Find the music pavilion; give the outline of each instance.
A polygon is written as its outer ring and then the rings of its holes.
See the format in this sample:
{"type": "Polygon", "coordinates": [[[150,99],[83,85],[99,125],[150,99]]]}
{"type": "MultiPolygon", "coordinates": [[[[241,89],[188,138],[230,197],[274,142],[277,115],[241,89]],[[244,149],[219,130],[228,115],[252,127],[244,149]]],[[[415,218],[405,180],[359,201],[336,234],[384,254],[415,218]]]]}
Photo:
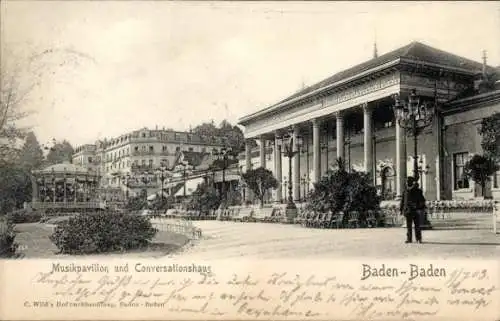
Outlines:
{"type": "MultiPolygon", "coordinates": [[[[480,93],[477,88],[485,78],[499,70],[486,65],[486,56],[480,63],[417,42],[412,43],[381,56],[376,55],[370,60],[336,74],[316,84],[306,88],[275,104],[240,119],[239,124],[245,127],[245,138],[257,140],[259,146],[254,151],[247,142],[245,157],[241,160],[242,170],[263,166],[272,171],[280,183],[273,195],[273,201],[283,202],[286,198],[289,181],[289,159],[283,152],[285,148],[283,136],[289,135],[301,139],[294,139],[292,145],[296,153],[291,162],[293,198],[299,202],[327,170],[335,166],[337,157],[343,157],[349,169],[368,171],[385,200],[394,199],[401,195],[408,174],[413,176],[415,150],[411,127],[412,123],[396,121],[394,109],[395,101],[398,96],[400,106],[408,106],[409,98],[428,108],[420,111],[427,114],[427,126],[423,127],[417,137],[416,160],[420,183],[428,200],[445,199],[469,199],[483,195],[481,188],[463,177],[463,165],[474,153],[481,153],[481,139],[477,129],[482,119],[500,111],[500,92],[498,82],[485,91],[480,93]]],[[[500,176],[497,172],[485,193],[500,198],[500,176]]]]}

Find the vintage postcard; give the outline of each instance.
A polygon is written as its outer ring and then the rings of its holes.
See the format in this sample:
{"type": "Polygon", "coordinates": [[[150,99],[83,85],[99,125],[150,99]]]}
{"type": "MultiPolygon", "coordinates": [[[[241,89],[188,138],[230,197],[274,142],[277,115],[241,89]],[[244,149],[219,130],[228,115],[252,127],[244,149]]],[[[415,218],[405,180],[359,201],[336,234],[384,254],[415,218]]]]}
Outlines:
{"type": "Polygon", "coordinates": [[[23,1],[1,0],[0,71],[0,320],[11,320],[500,320],[500,140],[500,5],[495,2],[381,2],[118,1],[23,1]]]}

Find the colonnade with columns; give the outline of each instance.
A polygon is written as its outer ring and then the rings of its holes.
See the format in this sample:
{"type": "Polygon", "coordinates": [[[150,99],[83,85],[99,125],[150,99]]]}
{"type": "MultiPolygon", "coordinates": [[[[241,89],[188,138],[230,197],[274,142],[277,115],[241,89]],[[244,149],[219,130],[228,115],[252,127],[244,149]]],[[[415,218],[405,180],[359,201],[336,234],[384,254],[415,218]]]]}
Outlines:
{"type": "MultiPolygon", "coordinates": [[[[300,126],[312,126],[312,166],[313,172],[312,179],[312,183],[318,182],[321,177],[321,128],[322,124],[325,120],[321,118],[314,118],[304,123],[296,124],[289,128],[284,128],[274,132],[258,137],[260,141],[260,167],[266,167],[266,143],[271,140],[270,136],[274,136],[273,151],[275,161],[273,171],[278,182],[275,201],[282,202],[283,198],[283,180],[282,173],[283,151],[281,146],[278,142],[283,132],[288,130],[295,138],[300,134],[299,130],[300,126]]],[[[397,196],[401,196],[407,176],[407,165],[406,144],[405,131],[396,121],[395,128],[395,135],[396,139],[395,144],[395,152],[396,192],[397,196]]],[[[375,177],[373,159],[373,141],[374,135],[372,105],[366,103],[362,105],[363,113],[363,160],[364,170],[371,173],[375,183],[375,177]]],[[[336,157],[341,158],[345,160],[345,136],[344,119],[345,111],[339,111],[334,114],[336,127],[336,157]]],[[[298,201],[300,196],[300,184],[301,176],[299,163],[300,161],[300,154],[293,156],[292,165],[292,175],[291,180],[293,188],[293,197],[294,201],[298,201]]],[[[245,157],[246,169],[251,168],[251,148],[247,143],[245,157]]],[[[294,144],[292,147],[294,151],[298,151],[299,147],[297,143],[297,139],[293,139],[294,144]]]]}

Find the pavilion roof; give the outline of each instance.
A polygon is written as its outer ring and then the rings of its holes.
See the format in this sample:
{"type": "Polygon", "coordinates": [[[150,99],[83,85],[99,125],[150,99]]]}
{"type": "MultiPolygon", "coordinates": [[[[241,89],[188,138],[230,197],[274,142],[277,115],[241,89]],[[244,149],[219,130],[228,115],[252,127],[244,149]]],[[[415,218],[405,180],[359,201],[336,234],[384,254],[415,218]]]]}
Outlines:
{"type": "Polygon", "coordinates": [[[88,174],[97,176],[99,174],[98,173],[91,171],[84,167],[69,163],[59,163],[61,164],[57,164],[51,165],[43,169],[33,172],[40,174],[51,174],[55,173],[60,174],[66,173],[71,174],[88,174]]]}

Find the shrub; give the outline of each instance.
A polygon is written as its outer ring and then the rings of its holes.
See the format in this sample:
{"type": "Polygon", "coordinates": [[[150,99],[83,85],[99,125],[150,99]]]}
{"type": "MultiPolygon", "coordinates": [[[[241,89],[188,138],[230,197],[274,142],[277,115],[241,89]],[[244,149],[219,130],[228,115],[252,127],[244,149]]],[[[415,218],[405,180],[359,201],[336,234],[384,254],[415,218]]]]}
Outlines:
{"type": "Polygon", "coordinates": [[[193,194],[192,197],[187,205],[187,210],[198,211],[202,215],[208,215],[212,211],[216,209],[221,205],[221,201],[217,194],[216,190],[210,185],[206,183],[201,183],[197,188],[193,194]]]}
{"type": "Polygon", "coordinates": [[[377,220],[380,212],[380,198],[377,194],[376,189],[373,185],[372,181],[368,174],[354,171],[350,173],[346,171],[342,160],[338,160],[338,169],[328,171],[326,175],[321,178],[319,182],[315,184],[314,189],[309,193],[308,198],[307,210],[316,213],[326,213],[331,212],[337,215],[340,211],[344,212],[343,220],[344,226],[349,218],[349,213],[356,211],[360,213],[359,219],[362,224],[366,223],[366,216],[369,211],[375,211],[377,220]]]}
{"type": "Polygon", "coordinates": [[[50,238],[53,243],[57,246],[61,253],[72,254],[83,254],[100,253],[136,249],[148,245],[157,231],[146,217],[115,212],[98,212],[100,213],[81,214],[66,221],[59,224],[50,238]]]}
{"type": "Polygon", "coordinates": [[[143,209],[147,207],[148,204],[146,198],[142,197],[143,196],[139,196],[137,197],[130,197],[127,202],[126,207],[127,210],[134,211],[138,211],[143,209]]]}
{"type": "Polygon", "coordinates": [[[41,213],[38,212],[33,210],[20,209],[12,212],[8,214],[8,218],[10,222],[15,224],[28,223],[35,223],[40,221],[42,217],[41,213]]]}
{"type": "Polygon", "coordinates": [[[6,258],[7,257],[12,257],[16,253],[17,245],[14,241],[16,236],[14,231],[13,224],[3,216],[0,220],[0,257],[6,258]]]}

